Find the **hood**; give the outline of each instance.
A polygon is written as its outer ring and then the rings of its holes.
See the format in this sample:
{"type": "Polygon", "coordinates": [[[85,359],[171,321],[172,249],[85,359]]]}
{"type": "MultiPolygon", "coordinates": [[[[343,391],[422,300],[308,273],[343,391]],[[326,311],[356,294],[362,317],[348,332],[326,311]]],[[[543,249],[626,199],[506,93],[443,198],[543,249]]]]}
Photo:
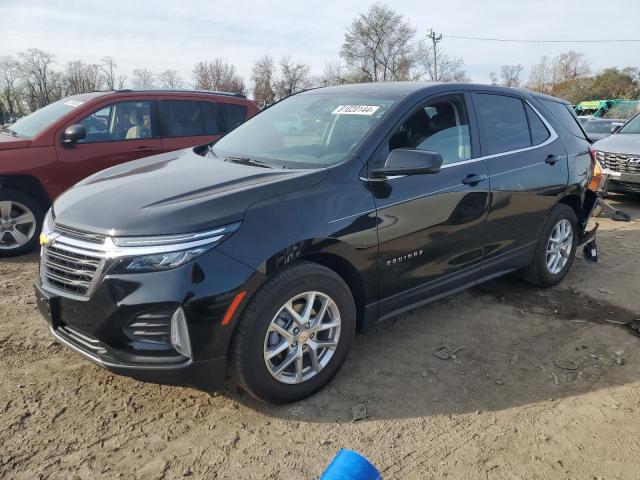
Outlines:
{"type": "Polygon", "coordinates": [[[53,210],[56,223],[72,228],[115,236],[153,235],[187,233],[209,229],[242,220],[246,209],[253,203],[314,185],[324,178],[327,172],[323,169],[305,170],[272,169],[226,162],[220,159],[201,156],[189,149],[149,157],[104,170],[84,180],[61,195],[54,203],[53,210]]]}
{"type": "Polygon", "coordinates": [[[4,133],[0,132],[0,150],[5,150],[23,148],[27,147],[32,140],[19,137],[15,137],[9,134],[4,133]]]}
{"type": "Polygon", "coordinates": [[[613,134],[593,144],[593,149],[600,151],[621,154],[640,154],[640,134],[613,134]]]}
{"type": "Polygon", "coordinates": [[[596,142],[605,138],[611,135],[610,133],[587,133],[587,138],[593,142],[596,142]]]}

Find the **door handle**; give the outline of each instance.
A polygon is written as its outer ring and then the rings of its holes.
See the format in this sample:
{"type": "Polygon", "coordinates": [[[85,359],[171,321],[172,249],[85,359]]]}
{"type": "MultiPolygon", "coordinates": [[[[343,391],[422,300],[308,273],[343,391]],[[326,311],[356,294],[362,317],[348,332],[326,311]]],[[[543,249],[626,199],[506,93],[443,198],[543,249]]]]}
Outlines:
{"type": "Polygon", "coordinates": [[[155,152],[158,150],[156,148],[144,146],[140,146],[135,148],[134,147],[133,151],[139,153],[150,153],[155,152]]]}
{"type": "Polygon", "coordinates": [[[563,156],[553,155],[550,154],[551,155],[548,155],[544,162],[550,165],[553,165],[559,161],[562,157],[563,156]]]}
{"type": "Polygon", "coordinates": [[[479,175],[475,174],[470,174],[462,180],[462,184],[474,186],[481,182],[487,180],[488,176],[484,174],[479,175]]]}

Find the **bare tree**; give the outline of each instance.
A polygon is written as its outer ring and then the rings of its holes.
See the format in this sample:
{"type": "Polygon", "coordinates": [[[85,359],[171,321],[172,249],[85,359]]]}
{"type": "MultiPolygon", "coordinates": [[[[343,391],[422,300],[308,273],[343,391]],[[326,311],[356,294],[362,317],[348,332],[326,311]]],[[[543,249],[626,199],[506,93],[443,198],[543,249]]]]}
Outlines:
{"type": "Polygon", "coordinates": [[[280,70],[280,78],[276,81],[274,90],[278,99],[281,99],[303,90],[311,87],[310,73],[310,69],[309,65],[301,63],[296,63],[287,56],[283,56],[279,62],[280,70]]]}
{"type": "Polygon", "coordinates": [[[54,55],[38,49],[28,49],[27,51],[19,53],[21,76],[25,84],[27,95],[27,101],[31,110],[35,110],[45,106],[54,101],[60,98],[61,91],[60,80],[61,75],[55,75],[52,70],[52,66],[55,62],[54,55]]]}
{"type": "Polygon", "coordinates": [[[155,88],[155,75],[150,70],[146,69],[135,69],[132,73],[133,79],[132,81],[134,89],[145,90],[151,89],[155,88]]]}
{"type": "Polygon", "coordinates": [[[123,74],[117,75],[117,65],[114,59],[109,56],[105,56],[101,61],[101,67],[105,81],[105,87],[109,90],[123,89],[126,84],[127,76],[123,74]]]}
{"type": "Polygon", "coordinates": [[[494,72],[490,72],[489,77],[490,81],[492,85],[497,85],[498,83],[498,77],[496,73],[494,72]]]}
{"type": "Polygon", "coordinates": [[[336,60],[325,63],[324,71],[319,80],[319,86],[329,86],[355,82],[358,79],[353,79],[345,67],[340,61],[336,60]]]}
{"type": "Polygon", "coordinates": [[[569,80],[573,80],[577,78],[588,76],[591,72],[589,64],[586,58],[585,54],[572,51],[570,51],[559,55],[554,59],[553,72],[553,83],[558,83],[569,80]]]}
{"type": "Polygon", "coordinates": [[[550,93],[553,86],[553,67],[550,59],[546,55],[540,58],[539,62],[531,67],[529,79],[527,84],[527,88],[534,91],[547,94],[550,93]]]}
{"type": "Polygon", "coordinates": [[[4,105],[6,111],[10,117],[14,117],[23,113],[21,102],[21,98],[22,94],[19,82],[20,68],[18,61],[14,58],[10,56],[0,57],[0,103],[4,105]]]}
{"type": "Polygon", "coordinates": [[[276,69],[274,58],[269,55],[264,55],[255,61],[252,68],[251,79],[253,86],[253,98],[264,105],[268,105],[274,102],[276,97],[274,88],[276,69]]]}
{"type": "Polygon", "coordinates": [[[519,87],[521,83],[520,76],[524,67],[520,64],[516,65],[502,65],[500,74],[502,81],[502,85],[509,87],[519,87]]]}
{"type": "Polygon", "coordinates": [[[177,70],[168,69],[163,72],[159,74],[158,79],[162,88],[169,89],[178,89],[184,87],[184,82],[178,74],[177,70]]]}
{"type": "Polygon", "coordinates": [[[354,74],[354,77],[366,81],[388,81],[408,79],[412,64],[412,48],[410,43],[415,33],[414,28],[399,14],[384,5],[374,4],[366,14],[360,14],[348,27],[340,54],[354,74]]]}
{"type": "Polygon", "coordinates": [[[116,80],[117,89],[121,90],[124,89],[128,78],[126,75],[122,74],[123,75],[119,75],[116,80]]]}
{"type": "Polygon", "coordinates": [[[463,58],[451,56],[444,51],[441,47],[436,50],[434,55],[434,47],[431,41],[423,40],[418,43],[414,56],[416,70],[414,78],[427,81],[456,82],[462,82],[469,81],[464,66],[463,58]],[[436,76],[436,63],[437,65],[437,79],[436,76]]]}
{"type": "Polygon", "coordinates": [[[193,76],[195,88],[206,90],[222,91],[245,94],[245,86],[243,78],[236,72],[236,68],[232,64],[221,58],[216,58],[211,61],[201,61],[193,68],[193,76]]]}
{"type": "Polygon", "coordinates": [[[80,60],[76,60],[67,63],[64,76],[65,78],[66,95],[72,95],[101,90],[105,82],[105,78],[100,65],[94,64],[86,64],[80,60]]]}

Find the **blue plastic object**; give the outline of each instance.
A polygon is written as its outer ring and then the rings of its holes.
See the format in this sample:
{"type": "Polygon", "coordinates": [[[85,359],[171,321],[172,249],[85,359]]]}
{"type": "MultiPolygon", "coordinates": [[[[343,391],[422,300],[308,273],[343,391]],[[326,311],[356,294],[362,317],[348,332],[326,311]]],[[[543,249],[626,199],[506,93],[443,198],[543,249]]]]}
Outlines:
{"type": "Polygon", "coordinates": [[[382,480],[382,477],[374,465],[369,462],[366,458],[355,452],[347,449],[340,449],[319,480],[382,480]]]}

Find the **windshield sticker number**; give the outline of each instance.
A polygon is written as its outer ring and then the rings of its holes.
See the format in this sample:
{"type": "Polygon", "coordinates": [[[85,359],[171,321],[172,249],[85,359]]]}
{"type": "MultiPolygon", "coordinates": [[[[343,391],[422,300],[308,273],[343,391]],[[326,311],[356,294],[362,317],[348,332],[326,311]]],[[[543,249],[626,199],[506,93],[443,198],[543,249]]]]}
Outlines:
{"type": "Polygon", "coordinates": [[[331,114],[338,115],[365,115],[370,116],[374,114],[380,107],[379,106],[361,105],[339,105],[331,114]]]}
{"type": "Polygon", "coordinates": [[[66,106],[76,107],[84,103],[85,102],[74,100],[69,100],[64,103],[66,106]]]}

